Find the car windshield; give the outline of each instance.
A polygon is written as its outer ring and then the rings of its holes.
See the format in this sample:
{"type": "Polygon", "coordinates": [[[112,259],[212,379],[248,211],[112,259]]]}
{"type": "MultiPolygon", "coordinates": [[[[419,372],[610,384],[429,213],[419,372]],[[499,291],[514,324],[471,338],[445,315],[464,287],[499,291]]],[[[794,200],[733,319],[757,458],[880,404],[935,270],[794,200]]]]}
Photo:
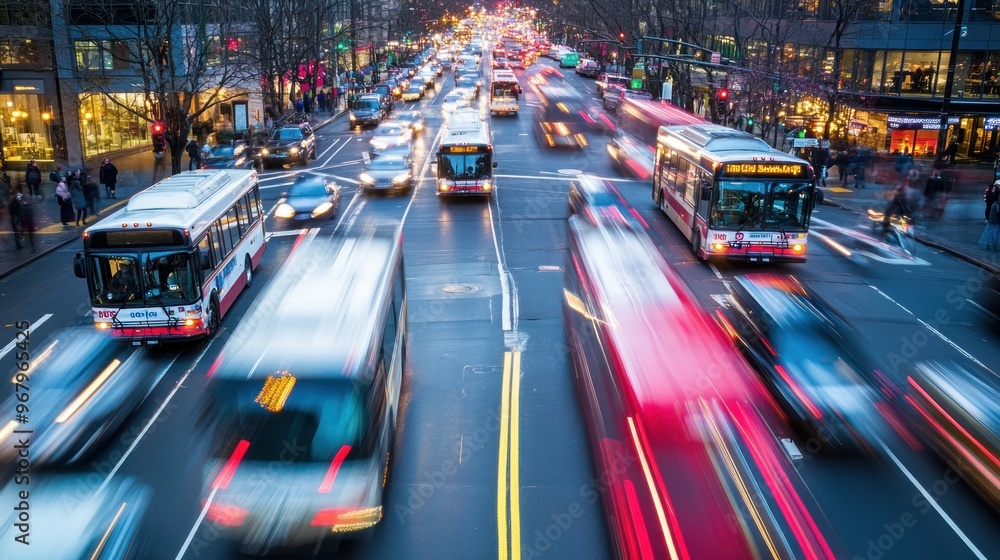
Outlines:
{"type": "Polygon", "coordinates": [[[347,460],[365,455],[366,440],[370,385],[346,378],[298,379],[287,372],[279,372],[262,379],[241,380],[227,379],[218,380],[210,394],[209,415],[215,435],[222,444],[213,446],[213,454],[220,459],[228,458],[239,440],[250,442],[243,459],[249,461],[279,461],[283,464],[294,463],[330,462],[344,449],[348,449],[347,460]]]}
{"type": "Polygon", "coordinates": [[[373,159],[369,167],[370,170],[403,170],[408,168],[408,164],[404,161],[400,159],[388,158],[381,158],[377,159],[373,159]]]}
{"type": "Polygon", "coordinates": [[[374,134],[377,136],[398,136],[403,134],[403,130],[400,126],[396,125],[389,126],[381,125],[376,129],[374,134]]]}
{"type": "Polygon", "coordinates": [[[166,252],[152,252],[126,255],[93,255],[88,258],[90,277],[90,294],[93,306],[140,307],[155,305],[174,305],[196,302],[200,295],[194,272],[192,255],[188,253],[166,252]]]}
{"type": "Polygon", "coordinates": [[[294,183],[289,191],[289,197],[306,197],[323,196],[327,194],[326,183],[320,180],[314,180],[301,181],[294,183]]]}
{"type": "Polygon", "coordinates": [[[720,181],[715,198],[715,207],[711,220],[712,227],[729,228],[737,228],[741,230],[760,230],[805,231],[807,214],[810,203],[810,184],[800,183],[733,181],[720,181]]]}
{"type": "Polygon", "coordinates": [[[373,99],[361,99],[356,102],[355,107],[357,109],[378,109],[379,105],[378,101],[373,99]]]}
{"type": "Polygon", "coordinates": [[[415,84],[410,86],[407,90],[408,92],[413,93],[418,93],[422,92],[423,88],[420,86],[415,84]]]}
{"type": "Polygon", "coordinates": [[[275,131],[272,135],[272,140],[299,140],[303,138],[302,130],[296,127],[289,127],[287,128],[281,128],[275,131]]]}
{"type": "Polygon", "coordinates": [[[236,153],[236,150],[234,146],[217,146],[212,149],[210,157],[217,158],[227,158],[234,157],[236,153]]]}

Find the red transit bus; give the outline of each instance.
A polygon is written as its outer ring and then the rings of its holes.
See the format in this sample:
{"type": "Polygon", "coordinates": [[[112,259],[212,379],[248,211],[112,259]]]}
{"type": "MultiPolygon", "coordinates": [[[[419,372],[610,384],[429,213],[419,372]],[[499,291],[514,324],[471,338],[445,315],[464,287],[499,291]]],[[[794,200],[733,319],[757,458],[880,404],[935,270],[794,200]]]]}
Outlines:
{"type": "Polygon", "coordinates": [[[614,221],[590,223],[571,216],[564,288],[564,319],[596,469],[607,483],[602,495],[617,559],[848,558],[770,427],[781,425],[780,411],[725,334],[699,305],[644,232],[614,221]]]}
{"type": "Polygon", "coordinates": [[[658,130],[662,126],[684,125],[704,123],[708,121],[679,107],[665,102],[625,97],[618,108],[618,125],[614,135],[607,145],[608,152],[618,169],[628,175],[644,180],[651,179],[653,172],[658,130]]]}

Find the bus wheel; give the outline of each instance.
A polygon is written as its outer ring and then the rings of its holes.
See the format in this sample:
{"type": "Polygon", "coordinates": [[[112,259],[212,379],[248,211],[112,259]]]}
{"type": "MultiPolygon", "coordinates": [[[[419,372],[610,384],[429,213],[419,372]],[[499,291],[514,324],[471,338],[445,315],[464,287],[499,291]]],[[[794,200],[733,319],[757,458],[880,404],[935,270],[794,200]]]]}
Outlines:
{"type": "Polygon", "coordinates": [[[692,245],[694,253],[699,262],[705,262],[706,259],[703,257],[701,249],[701,241],[700,230],[696,229],[692,235],[692,245]]]}
{"type": "Polygon", "coordinates": [[[250,288],[252,284],[253,276],[252,261],[249,255],[246,255],[244,264],[245,268],[245,276],[246,284],[245,288],[250,288]]]}
{"type": "Polygon", "coordinates": [[[216,296],[213,294],[210,305],[210,312],[207,338],[212,338],[216,333],[220,324],[219,311],[219,307],[216,296]]]}

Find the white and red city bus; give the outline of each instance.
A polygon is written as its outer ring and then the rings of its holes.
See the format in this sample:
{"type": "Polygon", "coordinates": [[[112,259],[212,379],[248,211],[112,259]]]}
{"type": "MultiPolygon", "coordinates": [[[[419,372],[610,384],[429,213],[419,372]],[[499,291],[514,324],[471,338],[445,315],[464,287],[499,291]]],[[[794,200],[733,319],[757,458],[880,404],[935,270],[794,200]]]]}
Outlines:
{"type": "Polygon", "coordinates": [[[652,199],[691,242],[695,255],[700,259],[724,259],[751,262],[805,262],[808,228],[814,203],[815,173],[809,162],[773,149],[763,139],[712,123],[659,128],[652,181],[652,199]]]}
{"type": "Polygon", "coordinates": [[[135,344],[157,344],[161,342],[211,336],[239,293],[252,283],[253,270],[259,263],[265,250],[264,214],[260,199],[257,173],[249,170],[198,170],[169,177],[133,196],[122,209],[86,229],[84,233],[84,251],[74,258],[74,271],[78,277],[86,278],[95,324],[100,329],[108,329],[113,337],[125,339],[135,344]]]}
{"type": "Polygon", "coordinates": [[[603,499],[615,554],[619,559],[844,558],[846,553],[771,428],[783,425],[780,410],[719,325],[706,313],[646,235],[623,220],[588,222],[576,216],[570,218],[563,312],[577,386],[599,481],[580,490],[585,496],[603,499]]]}
{"type": "Polygon", "coordinates": [[[447,130],[440,143],[436,158],[436,192],[438,196],[467,195],[480,195],[491,196],[496,188],[494,169],[498,164],[494,159],[493,147],[488,124],[481,119],[478,109],[458,109],[453,115],[447,130]]]}
{"type": "Polygon", "coordinates": [[[658,132],[661,126],[671,126],[707,123],[708,121],[679,107],[666,102],[626,97],[621,100],[618,110],[618,122],[614,129],[614,135],[607,145],[607,151],[619,170],[642,180],[648,180],[652,178],[658,132]]]}

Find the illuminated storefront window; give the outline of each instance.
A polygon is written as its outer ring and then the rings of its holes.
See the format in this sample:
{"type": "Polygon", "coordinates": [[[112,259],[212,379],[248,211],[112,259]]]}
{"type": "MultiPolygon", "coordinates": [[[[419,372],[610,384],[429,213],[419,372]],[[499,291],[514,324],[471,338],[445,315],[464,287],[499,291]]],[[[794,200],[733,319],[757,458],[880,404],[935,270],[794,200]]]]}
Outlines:
{"type": "Polygon", "coordinates": [[[85,157],[89,158],[104,153],[121,149],[150,144],[148,120],[137,116],[149,114],[142,94],[134,93],[114,93],[110,94],[81,94],[78,114],[80,135],[85,157]]]}
{"type": "MultiPolygon", "coordinates": [[[[33,159],[40,161],[51,161],[55,159],[51,141],[53,112],[44,103],[44,95],[40,93],[0,93],[0,134],[5,155],[8,161],[27,161],[33,159]]],[[[38,91],[42,88],[40,80],[21,80],[13,83],[13,91],[38,91]]]]}

